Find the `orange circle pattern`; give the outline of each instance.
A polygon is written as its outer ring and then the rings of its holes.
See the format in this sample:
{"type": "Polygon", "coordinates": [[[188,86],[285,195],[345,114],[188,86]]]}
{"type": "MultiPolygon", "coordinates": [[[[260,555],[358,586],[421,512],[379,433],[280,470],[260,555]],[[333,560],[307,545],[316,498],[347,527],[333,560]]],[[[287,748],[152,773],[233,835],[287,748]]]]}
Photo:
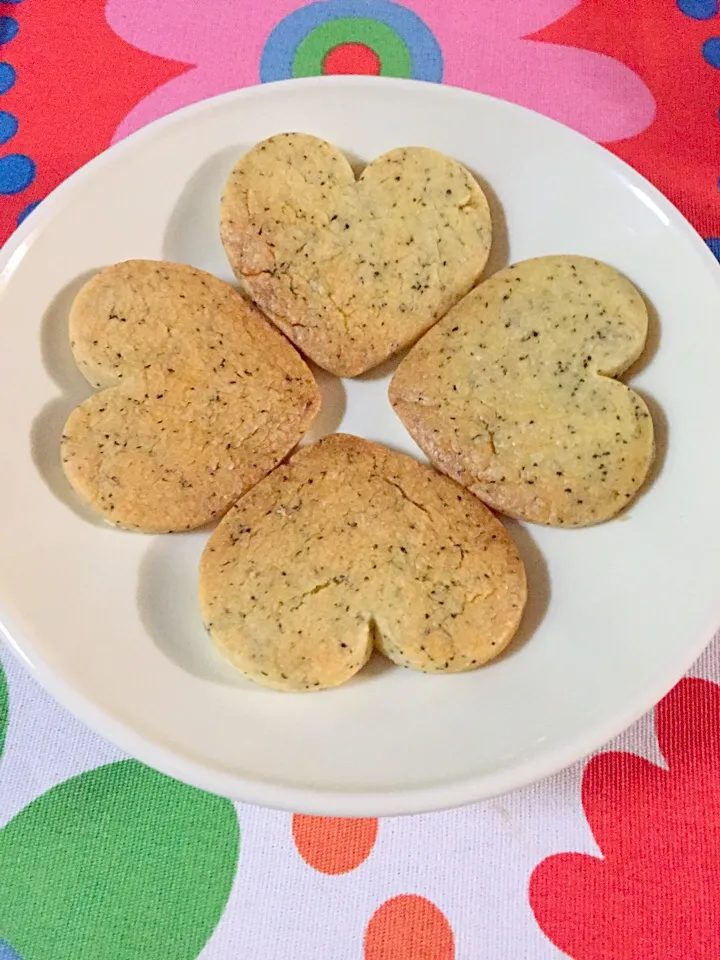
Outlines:
{"type": "Polygon", "coordinates": [[[298,851],[307,864],[323,874],[336,875],[349,872],[361,865],[371,853],[378,834],[378,820],[374,818],[327,818],[295,814],[293,818],[292,825],[293,838],[298,851]]]}
{"type": "Polygon", "coordinates": [[[453,932],[446,917],[431,901],[416,895],[400,895],[384,902],[376,911],[367,926],[364,943],[364,960],[454,960],[455,953],[453,932]]]}

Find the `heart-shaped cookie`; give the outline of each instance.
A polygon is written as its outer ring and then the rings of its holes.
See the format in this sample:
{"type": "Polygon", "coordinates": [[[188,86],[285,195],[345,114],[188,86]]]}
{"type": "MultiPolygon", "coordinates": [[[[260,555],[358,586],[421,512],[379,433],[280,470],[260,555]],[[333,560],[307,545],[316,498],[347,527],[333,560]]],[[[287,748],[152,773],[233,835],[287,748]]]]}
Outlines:
{"type": "Polygon", "coordinates": [[[517,630],[526,600],[525,571],[517,549],[502,525],[480,501],[444,476],[406,456],[353,436],[334,435],[301,450],[244,496],[225,517],[209,541],[200,564],[200,599],[203,618],[217,647],[244,676],[280,690],[311,690],[336,686],[353,676],[368,660],[374,643],[395,663],[423,671],[447,673],[475,669],[501,652],[517,630]]]}
{"type": "Polygon", "coordinates": [[[653,424],[646,405],[639,395],[615,379],[642,354],[647,334],[647,311],[641,295],[628,280],[603,263],[579,257],[557,256],[525,261],[494,276],[474,290],[413,348],[398,368],[390,387],[390,400],[401,419],[432,462],[500,512],[530,521],[560,526],[585,526],[609,519],[629,503],[643,484],[654,456],[653,424]]]}
{"type": "Polygon", "coordinates": [[[150,532],[167,532],[197,528],[225,512],[232,502],[275,467],[302,437],[320,408],[320,392],[310,371],[292,346],[234,288],[191,266],[151,261],[128,261],[103,270],[84,286],[71,306],[70,335],[74,359],[89,382],[101,390],[73,411],[65,425],[61,454],[66,475],[76,492],[108,521],[119,526],[150,532]]]}
{"type": "Polygon", "coordinates": [[[442,316],[477,282],[488,259],[491,241],[491,219],[486,197],[470,173],[456,161],[427,148],[400,148],[387,153],[366,167],[358,181],[344,155],[331,144],[305,134],[284,134],[258,144],[237,163],[227,183],[221,205],[221,236],[231,265],[244,290],[296,345],[321,367],[340,376],[356,376],[377,365],[417,339],[442,316]]]}

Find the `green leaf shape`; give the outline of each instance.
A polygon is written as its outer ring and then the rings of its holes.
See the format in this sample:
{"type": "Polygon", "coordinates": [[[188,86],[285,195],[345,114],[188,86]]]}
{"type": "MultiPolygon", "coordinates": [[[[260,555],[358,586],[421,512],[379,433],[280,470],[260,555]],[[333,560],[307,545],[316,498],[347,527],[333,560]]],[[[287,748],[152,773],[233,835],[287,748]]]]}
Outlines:
{"type": "Polygon", "coordinates": [[[4,751],[4,747],[9,719],[9,691],[5,671],[0,662],[0,759],[4,751]]]}
{"type": "Polygon", "coordinates": [[[194,960],[222,915],[233,881],[239,849],[239,826],[232,802],[179,783],[132,760],[111,763],[65,781],[38,797],[14,817],[0,833],[0,934],[27,960],[194,960]]]}

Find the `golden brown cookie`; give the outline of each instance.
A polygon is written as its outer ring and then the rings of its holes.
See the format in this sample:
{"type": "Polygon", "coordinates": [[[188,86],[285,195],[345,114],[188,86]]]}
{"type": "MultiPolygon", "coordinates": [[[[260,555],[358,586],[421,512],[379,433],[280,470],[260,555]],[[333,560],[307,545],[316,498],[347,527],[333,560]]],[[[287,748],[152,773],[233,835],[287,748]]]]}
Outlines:
{"type": "Polygon", "coordinates": [[[386,360],[424,333],[477,282],[488,259],[491,241],[491,219],[486,197],[470,173],[456,161],[425,147],[400,148],[383,155],[365,168],[358,182],[346,157],[331,144],[306,134],[283,134],[258,144],[238,162],[226,185],[221,207],[221,236],[231,265],[244,290],[296,345],[321,367],[340,376],[356,376],[386,360]]]}
{"type": "Polygon", "coordinates": [[[87,380],[100,390],[72,412],[63,431],[62,456],[65,474],[77,493],[108,521],[119,526],[149,532],[168,532],[196,528],[223,514],[234,500],[274,468],[302,437],[320,408],[320,392],[309,369],[291,345],[236,290],[206,273],[186,265],[149,261],[129,261],[102,270],[82,288],[71,308],[70,335],[74,358],[87,380]]]}
{"type": "Polygon", "coordinates": [[[613,517],[631,501],[644,482],[654,456],[653,424],[646,405],[638,394],[616,380],[643,352],[647,333],[647,311],[642,297],[629,281],[605,264],[581,257],[555,256],[526,261],[503,271],[477,287],[410,351],[398,368],[390,387],[390,401],[407,428],[432,462],[500,512],[532,522],[571,527],[591,525],[613,517]]]}
{"type": "Polygon", "coordinates": [[[244,496],[222,521],[206,547],[200,567],[200,601],[203,618],[217,647],[244,676],[282,690],[311,690],[335,686],[351,678],[368,660],[374,643],[395,663],[428,672],[448,673],[474,669],[501,653],[518,628],[527,595],[523,562],[504,527],[481,502],[446,477],[408,457],[355,437],[337,434],[301,450],[244,496]]]}

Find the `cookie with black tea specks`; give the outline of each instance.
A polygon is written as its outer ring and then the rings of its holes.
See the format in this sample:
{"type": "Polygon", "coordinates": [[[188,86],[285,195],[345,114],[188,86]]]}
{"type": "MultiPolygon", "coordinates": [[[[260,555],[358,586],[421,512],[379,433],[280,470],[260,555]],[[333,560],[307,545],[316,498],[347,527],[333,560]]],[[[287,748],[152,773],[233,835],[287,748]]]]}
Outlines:
{"type": "Polygon", "coordinates": [[[493,276],[470,293],[410,351],[397,370],[390,387],[391,403],[411,434],[433,462],[498,511],[524,520],[557,526],[582,527],[609,519],[631,502],[646,479],[654,454],[654,427],[645,401],[617,379],[643,353],[649,317],[642,297],[627,279],[606,265],[583,257],[553,256],[526,261],[493,276]]]}
{"type": "Polygon", "coordinates": [[[434,674],[473,670],[503,651],[518,628],[526,600],[526,575],[516,547],[502,525],[482,503],[450,479],[404,455],[353,436],[334,435],[301,450],[243,497],[222,521],[205,548],[200,567],[200,604],[204,621],[218,649],[245,677],[280,690],[317,690],[342,684],[362,668],[375,645],[395,663],[434,674]]]}
{"type": "Polygon", "coordinates": [[[141,260],[119,263],[100,272],[82,288],[71,307],[70,334],[74,357],[85,378],[100,391],[73,411],[64,427],[62,457],[65,474],[77,493],[111,524],[147,532],[169,532],[197,528],[222,515],[236,498],[273,469],[302,438],[320,408],[320,390],[302,358],[239,292],[209,274],[186,265],[141,260]]]}
{"type": "Polygon", "coordinates": [[[356,376],[381,363],[420,337],[477,282],[487,261],[491,243],[491,218],[485,195],[470,173],[459,163],[429,148],[413,147],[395,149],[372,162],[357,180],[346,157],[333,145],[306,134],[281,134],[259,144],[238,161],[227,182],[221,206],[221,235],[230,264],[245,291],[295,344],[321,367],[340,376],[356,376]]]}

